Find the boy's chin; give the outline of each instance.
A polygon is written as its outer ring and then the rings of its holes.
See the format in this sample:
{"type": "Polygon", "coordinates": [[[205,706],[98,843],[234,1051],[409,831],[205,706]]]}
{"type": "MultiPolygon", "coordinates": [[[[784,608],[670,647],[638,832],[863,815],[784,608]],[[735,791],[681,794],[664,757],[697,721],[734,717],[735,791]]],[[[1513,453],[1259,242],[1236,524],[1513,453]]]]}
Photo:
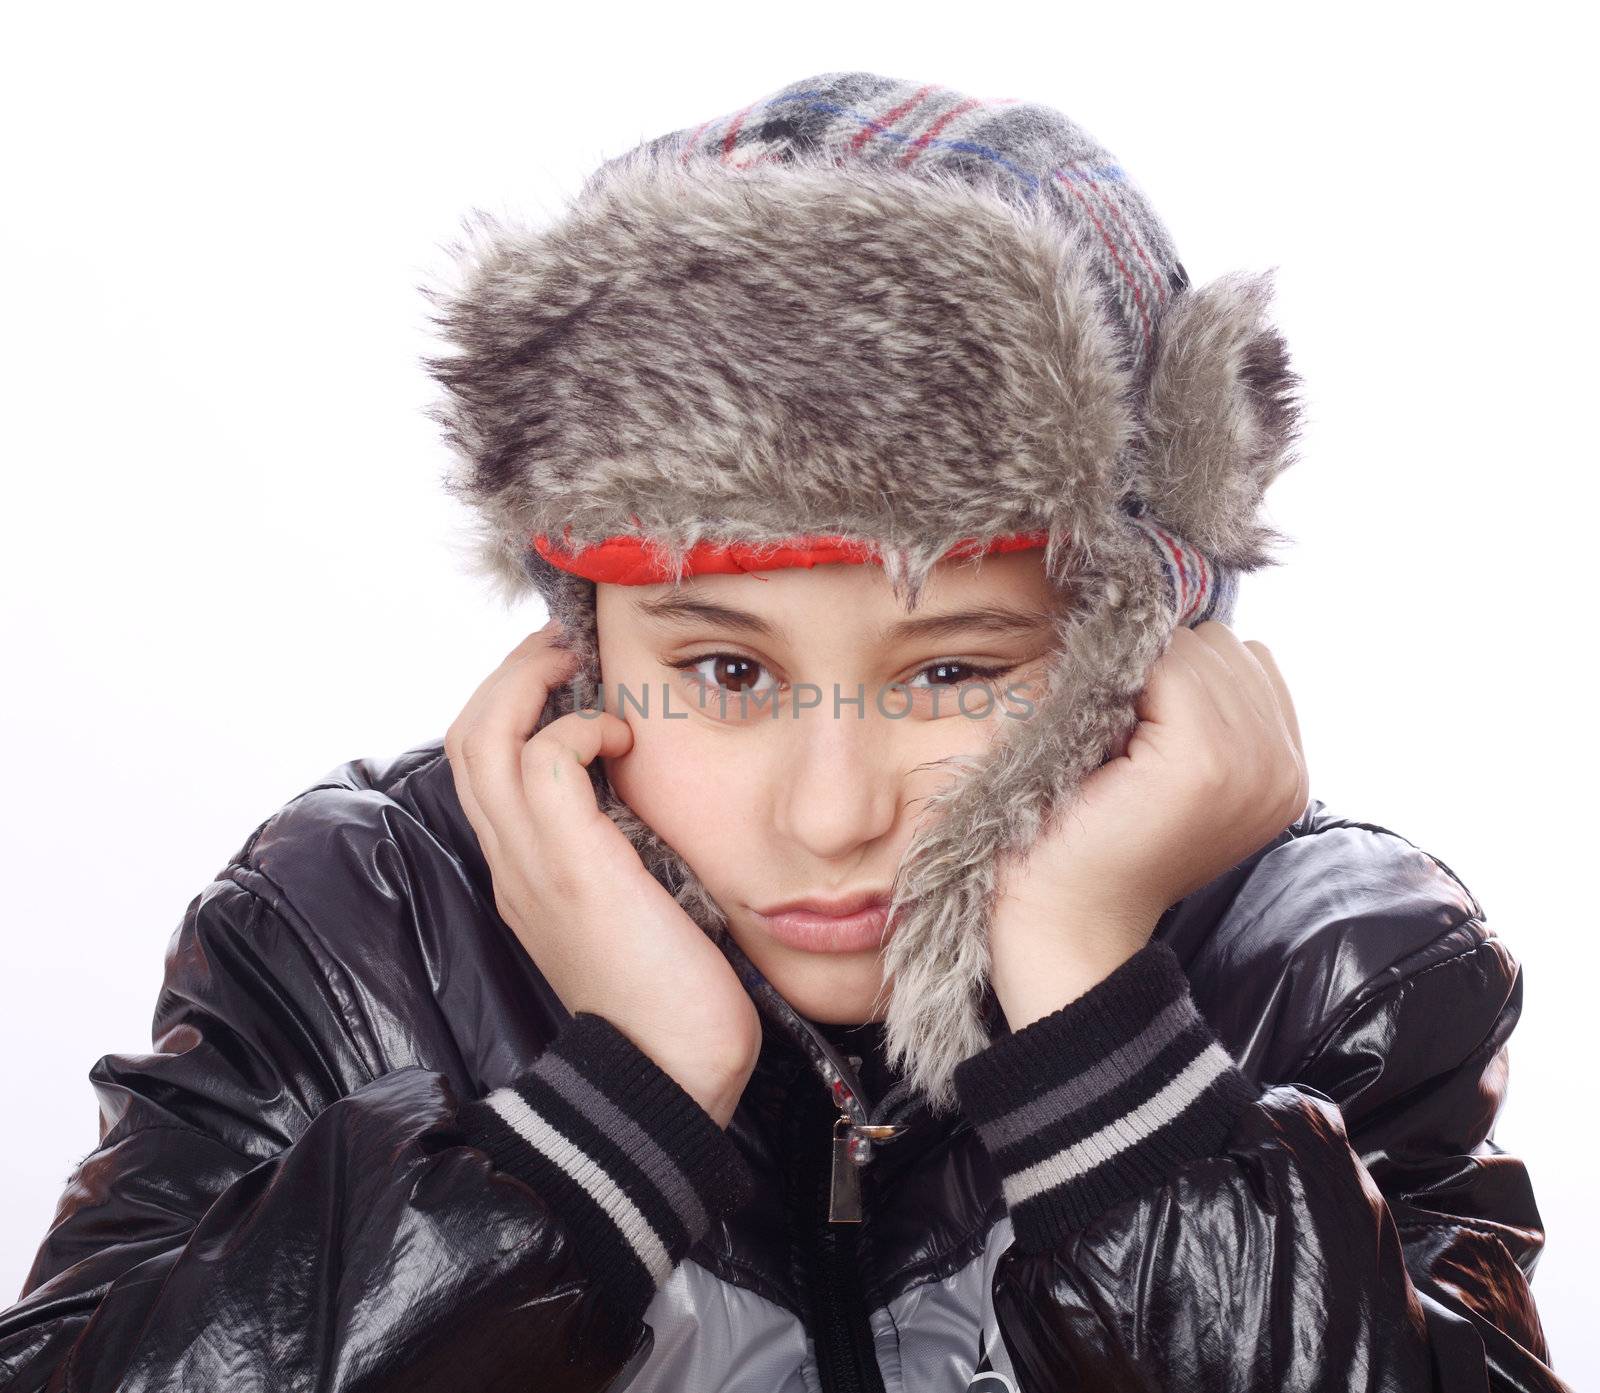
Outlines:
{"type": "Polygon", "coordinates": [[[750,956],[766,978],[795,1010],[811,1021],[824,1024],[858,1024],[883,1015],[887,1008],[887,994],[879,1001],[882,980],[880,950],[843,954],[808,953],[781,948],[750,956]]]}

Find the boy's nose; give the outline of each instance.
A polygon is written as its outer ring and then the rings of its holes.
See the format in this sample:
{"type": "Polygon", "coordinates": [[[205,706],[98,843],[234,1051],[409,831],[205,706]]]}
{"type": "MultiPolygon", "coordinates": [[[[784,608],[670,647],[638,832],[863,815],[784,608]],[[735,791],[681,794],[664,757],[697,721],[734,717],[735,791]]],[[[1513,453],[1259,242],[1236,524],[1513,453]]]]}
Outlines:
{"type": "Polygon", "coordinates": [[[777,771],[774,812],[778,832],[819,859],[837,859],[892,832],[899,814],[903,775],[892,723],[876,720],[845,704],[836,716],[827,702],[804,712],[793,723],[777,771]]]}

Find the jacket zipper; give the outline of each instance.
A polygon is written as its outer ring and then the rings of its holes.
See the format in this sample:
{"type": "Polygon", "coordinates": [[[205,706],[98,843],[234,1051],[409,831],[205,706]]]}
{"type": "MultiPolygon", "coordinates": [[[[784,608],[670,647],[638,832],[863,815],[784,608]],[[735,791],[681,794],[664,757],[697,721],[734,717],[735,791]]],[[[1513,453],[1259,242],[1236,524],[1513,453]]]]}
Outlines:
{"type": "Polygon", "coordinates": [[[800,1120],[794,1167],[797,1204],[795,1240],[811,1307],[813,1347],[822,1393],[885,1393],[860,1274],[858,1246],[862,1213],[860,1199],[861,1165],[849,1157],[852,1144],[861,1152],[864,1139],[851,1136],[854,1126],[850,1114],[814,1104],[800,1120]],[[829,1138],[820,1137],[820,1124],[831,1117],[829,1138]],[[853,1213],[853,1217],[836,1217],[836,1212],[853,1213]]]}
{"type": "Polygon", "coordinates": [[[872,1106],[865,1098],[859,1081],[860,1057],[842,1055],[777,992],[728,933],[715,938],[762,1013],[798,1045],[829,1090],[820,1101],[808,1091],[791,1124],[788,1172],[791,1234],[799,1280],[811,1307],[811,1334],[823,1393],[885,1393],[859,1271],[858,1244],[864,1208],[861,1196],[862,1169],[872,1158],[876,1147],[903,1135],[919,1102],[907,1080],[898,1081],[872,1106]],[[830,1129],[826,1140],[819,1133],[824,1121],[830,1129]]]}

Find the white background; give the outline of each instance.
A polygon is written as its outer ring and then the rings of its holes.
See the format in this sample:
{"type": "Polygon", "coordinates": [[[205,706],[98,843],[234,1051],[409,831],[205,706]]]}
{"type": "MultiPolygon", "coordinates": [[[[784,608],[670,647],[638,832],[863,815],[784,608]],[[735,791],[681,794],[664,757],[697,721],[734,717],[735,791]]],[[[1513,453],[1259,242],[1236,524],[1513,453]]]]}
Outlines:
{"type": "Polygon", "coordinates": [[[460,562],[464,518],[437,485],[447,457],[422,409],[433,395],[418,358],[431,347],[418,283],[436,267],[468,208],[552,213],[598,160],[828,70],[860,69],[1058,106],[1111,148],[1167,221],[1193,279],[1277,265],[1277,312],[1304,376],[1308,415],[1300,461],[1269,493],[1271,519],[1298,540],[1279,569],[1246,578],[1234,629],[1271,647],[1295,695],[1317,795],[1342,813],[1387,825],[1442,857],[1468,882],[1525,968],[1525,1005],[1497,1140],[1528,1159],[1549,1237],[1534,1283],[1558,1371],[1580,1388],[1600,1374],[1586,1303],[1594,1298],[1594,925],[1590,663],[1594,228],[1583,201],[1594,155],[1584,40],[1554,6],[1448,7],[806,5],[567,9],[517,6],[61,6],[11,10],[4,37],[3,393],[5,723],[15,737],[2,801],[5,969],[1,982],[0,1308],[19,1290],[68,1173],[98,1137],[88,1068],[103,1053],[147,1050],[165,946],[189,901],[267,813],[338,762],[438,738],[476,685],[543,613],[498,611],[460,562]]]}

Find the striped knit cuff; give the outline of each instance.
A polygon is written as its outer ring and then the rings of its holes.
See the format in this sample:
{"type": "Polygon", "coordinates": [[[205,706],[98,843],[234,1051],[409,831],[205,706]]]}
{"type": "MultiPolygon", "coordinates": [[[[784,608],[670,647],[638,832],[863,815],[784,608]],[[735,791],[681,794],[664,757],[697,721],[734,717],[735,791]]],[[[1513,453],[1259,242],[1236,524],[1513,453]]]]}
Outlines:
{"type": "Polygon", "coordinates": [[[609,1297],[612,1312],[623,1319],[640,1316],[691,1245],[709,1229],[713,1219],[740,1207],[753,1191],[753,1173],[733,1142],[697,1101],[605,1017],[581,1010],[564,1025],[534,1063],[515,1080],[459,1107],[457,1121],[468,1142],[486,1151],[497,1167],[529,1184],[563,1221],[584,1265],[609,1297]]]}
{"type": "Polygon", "coordinates": [[[999,1171],[1019,1250],[1045,1252],[1117,1203],[1174,1176],[1187,1162],[1219,1152],[1237,1115],[1259,1092],[1235,1063],[1196,1008],[1180,963],[1168,945],[1154,939],[1081,997],[1018,1031],[1000,1036],[956,1067],[954,1081],[960,1102],[999,1171]]]}

